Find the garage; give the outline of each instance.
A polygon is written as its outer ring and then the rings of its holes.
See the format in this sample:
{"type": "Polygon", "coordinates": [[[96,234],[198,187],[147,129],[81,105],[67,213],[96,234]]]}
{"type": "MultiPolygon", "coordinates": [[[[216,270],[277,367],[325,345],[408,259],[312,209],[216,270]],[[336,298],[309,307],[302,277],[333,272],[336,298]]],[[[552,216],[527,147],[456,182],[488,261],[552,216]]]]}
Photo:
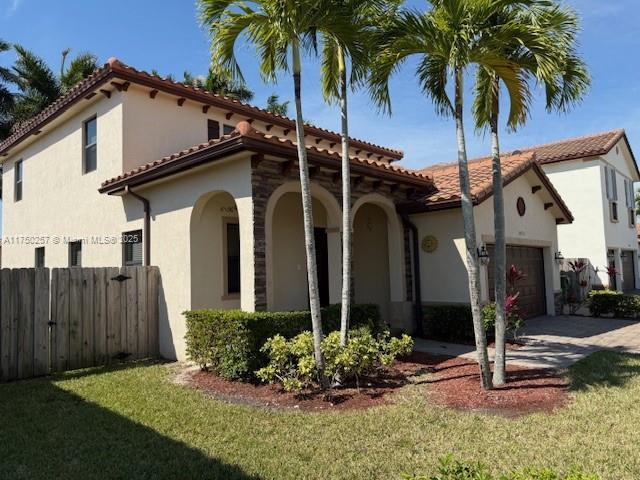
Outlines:
{"type": "Polygon", "coordinates": [[[622,287],[624,292],[631,292],[635,290],[635,279],[634,256],[634,251],[621,251],[622,275],[622,287]]]}
{"type": "MultiPolygon", "coordinates": [[[[543,252],[543,248],[509,245],[507,247],[507,269],[514,265],[519,269],[524,272],[524,278],[518,281],[516,290],[520,292],[518,299],[521,315],[526,319],[546,314],[545,282],[543,252]]],[[[495,299],[495,278],[493,265],[490,263],[487,269],[488,273],[488,278],[489,294],[492,301],[495,299]]],[[[488,248],[491,260],[495,259],[494,252],[494,246],[491,244],[488,248]]]]}

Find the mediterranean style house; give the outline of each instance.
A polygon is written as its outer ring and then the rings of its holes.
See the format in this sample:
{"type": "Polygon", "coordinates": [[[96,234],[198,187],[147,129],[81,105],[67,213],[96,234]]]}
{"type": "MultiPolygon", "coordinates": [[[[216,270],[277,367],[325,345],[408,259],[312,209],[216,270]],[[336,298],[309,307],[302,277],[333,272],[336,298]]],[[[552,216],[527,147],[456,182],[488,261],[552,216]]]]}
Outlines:
{"type": "MultiPolygon", "coordinates": [[[[0,146],[3,175],[3,267],[97,267],[148,264],[161,268],[160,328],[161,354],[167,358],[184,358],[184,310],[201,308],[240,309],[249,311],[306,309],[308,304],[300,195],[294,121],[261,109],[143,72],[111,58],[105,65],[7,138],[0,146]]],[[[393,329],[412,331],[422,303],[468,303],[456,166],[436,166],[418,172],[397,166],[403,152],[354,139],[351,143],[354,260],[353,277],[355,303],[376,303],[393,329]]],[[[572,213],[536,159],[536,150],[505,155],[504,166],[509,255],[528,275],[521,287],[526,316],[555,313],[560,290],[558,258],[560,230],[575,222],[572,213]]],[[[339,303],[341,279],[340,135],[308,124],[304,143],[309,157],[321,303],[339,303]]],[[[490,260],[493,239],[490,160],[470,162],[480,256],[490,260]]],[[[483,300],[489,301],[492,269],[483,267],[483,300]]]]}

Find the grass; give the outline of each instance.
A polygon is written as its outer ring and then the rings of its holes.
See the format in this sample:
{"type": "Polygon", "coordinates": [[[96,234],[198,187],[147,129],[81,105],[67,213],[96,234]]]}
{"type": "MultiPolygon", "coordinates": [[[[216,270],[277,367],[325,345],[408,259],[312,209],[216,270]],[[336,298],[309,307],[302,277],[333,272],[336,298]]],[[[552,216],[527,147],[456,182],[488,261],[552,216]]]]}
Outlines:
{"type": "Polygon", "coordinates": [[[86,370],[50,378],[0,385],[0,479],[180,478],[185,479],[398,479],[401,473],[431,473],[442,456],[450,452],[460,459],[487,463],[497,472],[532,466],[549,466],[565,472],[573,465],[610,480],[637,479],[640,467],[640,357],[600,351],[579,363],[569,373],[576,397],[570,406],[551,414],[539,414],[513,419],[453,411],[430,405],[425,397],[410,387],[394,405],[357,412],[318,414],[268,411],[218,402],[168,380],[173,365],[143,364],[118,368],[86,370]]]}

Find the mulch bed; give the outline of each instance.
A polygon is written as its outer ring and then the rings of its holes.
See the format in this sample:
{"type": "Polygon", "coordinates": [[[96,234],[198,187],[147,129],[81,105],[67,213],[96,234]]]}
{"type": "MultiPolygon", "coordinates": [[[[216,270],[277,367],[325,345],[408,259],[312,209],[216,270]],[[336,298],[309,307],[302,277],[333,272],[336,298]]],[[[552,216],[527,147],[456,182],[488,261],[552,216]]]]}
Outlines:
{"type": "Polygon", "coordinates": [[[378,377],[361,379],[359,391],[353,386],[335,388],[331,397],[320,391],[308,390],[298,393],[284,392],[279,386],[226,380],[210,372],[196,371],[186,372],[184,382],[214,398],[234,403],[268,408],[313,411],[327,411],[365,409],[394,402],[392,395],[411,383],[423,386],[425,393],[431,402],[456,409],[477,411],[508,416],[516,416],[539,411],[551,411],[567,404],[569,397],[567,382],[552,371],[535,369],[511,365],[508,368],[508,384],[488,392],[480,388],[477,364],[471,360],[438,356],[421,353],[415,353],[409,357],[397,362],[393,367],[382,369],[378,377]]]}

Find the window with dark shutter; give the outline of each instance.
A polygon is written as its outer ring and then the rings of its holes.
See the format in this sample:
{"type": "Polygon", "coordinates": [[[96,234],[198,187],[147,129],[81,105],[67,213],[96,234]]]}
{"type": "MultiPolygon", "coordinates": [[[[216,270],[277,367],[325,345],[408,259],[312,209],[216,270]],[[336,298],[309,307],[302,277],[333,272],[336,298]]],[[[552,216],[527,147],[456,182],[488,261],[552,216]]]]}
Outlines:
{"type": "Polygon", "coordinates": [[[45,266],[45,247],[38,247],[36,248],[35,249],[35,267],[38,268],[44,268],[45,266]]]}
{"type": "Polygon", "coordinates": [[[97,170],[97,120],[95,117],[84,122],[84,132],[83,136],[84,146],[83,173],[91,172],[97,170]]]}
{"type": "Polygon", "coordinates": [[[208,140],[212,140],[219,139],[220,137],[220,123],[217,121],[209,119],[207,124],[208,130],[208,140]]]}
{"type": "Polygon", "coordinates": [[[143,264],[143,241],[142,230],[137,230],[135,231],[125,232],[122,239],[123,247],[123,265],[128,266],[138,266],[143,264]]]}
{"type": "Polygon", "coordinates": [[[82,241],[69,242],[69,267],[82,267],[82,241]]]}
{"type": "Polygon", "coordinates": [[[22,200],[23,172],[23,160],[19,160],[15,163],[14,170],[14,199],[16,202],[22,200]]]}
{"type": "Polygon", "coordinates": [[[227,294],[236,294],[240,293],[240,248],[239,223],[226,223],[226,242],[227,264],[227,294]]]}

